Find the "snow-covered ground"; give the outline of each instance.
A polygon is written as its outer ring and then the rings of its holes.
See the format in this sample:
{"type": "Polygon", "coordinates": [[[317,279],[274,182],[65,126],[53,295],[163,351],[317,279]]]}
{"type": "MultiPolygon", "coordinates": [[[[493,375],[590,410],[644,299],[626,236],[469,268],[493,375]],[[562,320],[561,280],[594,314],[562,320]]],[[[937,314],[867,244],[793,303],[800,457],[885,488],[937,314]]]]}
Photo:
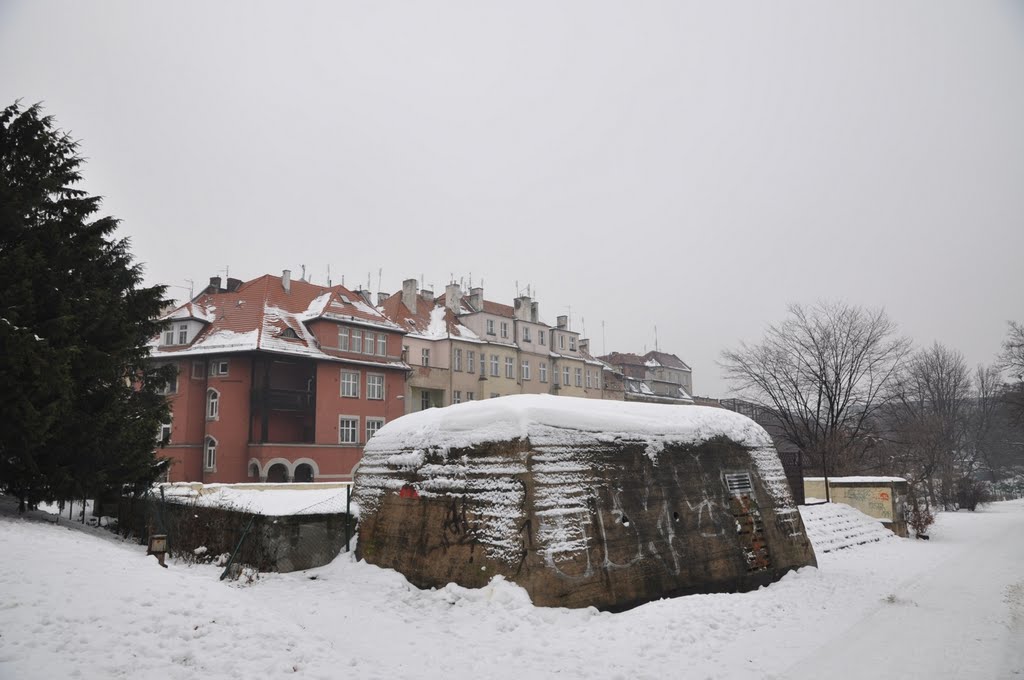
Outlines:
{"type": "Polygon", "coordinates": [[[1024,501],[993,504],[976,513],[941,514],[929,542],[890,538],[829,507],[803,508],[809,534],[818,546],[819,569],[805,568],[760,591],[744,594],[701,595],[654,602],[621,614],[533,607],[522,589],[500,581],[476,592],[452,586],[436,591],[418,591],[397,574],[342,557],[320,570],[262,577],[251,585],[218,581],[219,568],[174,563],[164,570],[138,546],[118,541],[101,529],[0,516],[0,679],[65,678],[357,678],[796,678],[1024,678],[1024,501]]]}

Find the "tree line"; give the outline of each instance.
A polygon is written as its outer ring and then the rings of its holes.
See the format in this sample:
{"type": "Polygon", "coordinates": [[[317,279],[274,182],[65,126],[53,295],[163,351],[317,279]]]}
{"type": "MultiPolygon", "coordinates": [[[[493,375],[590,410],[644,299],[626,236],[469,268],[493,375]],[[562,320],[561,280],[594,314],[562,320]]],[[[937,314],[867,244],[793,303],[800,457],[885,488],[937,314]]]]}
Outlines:
{"type": "Polygon", "coordinates": [[[722,352],[721,366],[738,395],[766,409],[779,436],[800,452],[805,470],[831,476],[862,474],[902,476],[910,483],[912,508],[973,508],[995,490],[1024,495],[1024,324],[1010,321],[999,354],[991,364],[970,368],[960,352],[937,342],[916,350],[883,310],[866,308],[842,302],[824,301],[811,305],[790,304],[785,320],[769,326],[760,342],[742,345],[722,352]]]}

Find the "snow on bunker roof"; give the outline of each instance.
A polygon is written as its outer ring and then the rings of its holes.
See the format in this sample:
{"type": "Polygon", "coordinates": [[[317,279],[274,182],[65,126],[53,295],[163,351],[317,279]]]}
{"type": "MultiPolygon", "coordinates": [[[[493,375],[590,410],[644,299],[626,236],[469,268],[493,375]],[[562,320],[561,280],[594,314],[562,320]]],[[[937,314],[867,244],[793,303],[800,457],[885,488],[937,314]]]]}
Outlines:
{"type": "Polygon", "coordinates": [[[646,441],[653,455],[667,444],[698,444],[722,436],[748,448],[772,447],[772,441],[763,428],[747,417],[728,410],[711,407],[620,402],[548,395],[512,395],[488,400],[468,402],[443,408],[426,410],[407,415],[386,425],[366,445],[367,454],[413,448],[465,448],[489,442],[528,438],[550,444],[552,438],[574,439],[574,432],[596,436],[603,440],[625,439],[646,441]]]}

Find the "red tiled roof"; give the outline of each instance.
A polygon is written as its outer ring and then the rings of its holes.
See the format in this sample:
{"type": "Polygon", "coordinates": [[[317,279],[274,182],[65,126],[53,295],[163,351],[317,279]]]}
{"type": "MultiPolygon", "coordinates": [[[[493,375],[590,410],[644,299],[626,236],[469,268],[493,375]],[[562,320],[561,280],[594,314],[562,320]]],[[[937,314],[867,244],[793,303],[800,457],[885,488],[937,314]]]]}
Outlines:
{"type": "Polygon", "coordinates": [[[237,290],[230,292],[205,293],[167,315],[167,319],[195,318],[205,322],[205,326],[189,345],[173,346],[152,345],[153,356],[192,355],[259,350],[324,358],[334,358],[320,350],[319,345],[305,324],[316,319],[325,318],[402,331],[355,293],[342,286],[325,287],[298,280],[291,281],[286,292],[279,276],[265,275],[239,285],[237,290]],[[294,332],[294,337],[284,337],[289,329],[294,332]]]}
{"type": "Polygon", "coordinates": [[[631,353],[623,353],[614,352],[597,358],[614,366],[644,366],[644,359],[638,355],[631,353]]]}
{"type": "Polygon", "coordinates": [[[657,351],[650,351],[642,357],[645,362],[654,361],[661,366],[668,368],[672,368],[684,370],[690,370],[690,367],[677,356],[673,354],[657,351]]]}
{"type": "Polygon", "coordinates": [[[428,337],[439,336],[437,320],[435,316],[439,310],[443,310],[444,332],[452,336],[475,340],[477,336],[472,331],[460,324],[456,315],[442,304],[438,305],[417,293],[416,313],[412,312],[402,301],[402,292],[398,291],[390,296],[381,304],[379,309],[387,319],[400,326],[407,332],[428,337]]]}

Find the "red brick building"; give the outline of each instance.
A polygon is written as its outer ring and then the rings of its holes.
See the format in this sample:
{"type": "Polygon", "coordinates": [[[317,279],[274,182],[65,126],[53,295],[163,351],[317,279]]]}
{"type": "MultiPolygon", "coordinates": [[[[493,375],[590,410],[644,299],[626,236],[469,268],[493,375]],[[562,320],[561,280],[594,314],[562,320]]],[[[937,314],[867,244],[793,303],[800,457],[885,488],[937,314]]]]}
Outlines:
{"type": "Polygon", "coordinates": [[[152,360],[177,366],[177,381],[168,388],[173,420],[161,434],[166,444],[157,454],[170,458],[169,481],[235,482],[254,481],[347,481],[367,439],[386,422],[404,414],[404,379],[409,368],[402,357],[402,330],[379,313],[363,295],[340,286],[324,287],[291,278],[287,271],[280,277],[267,275],[245,282],[229,278],[225,289],[217,277],[203,293],[165,317],[169,324],[152,346],[152,360]]]}

